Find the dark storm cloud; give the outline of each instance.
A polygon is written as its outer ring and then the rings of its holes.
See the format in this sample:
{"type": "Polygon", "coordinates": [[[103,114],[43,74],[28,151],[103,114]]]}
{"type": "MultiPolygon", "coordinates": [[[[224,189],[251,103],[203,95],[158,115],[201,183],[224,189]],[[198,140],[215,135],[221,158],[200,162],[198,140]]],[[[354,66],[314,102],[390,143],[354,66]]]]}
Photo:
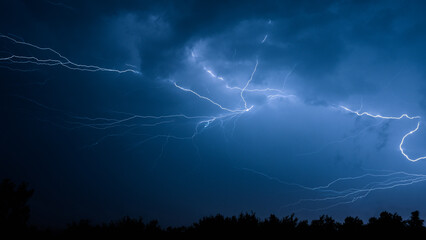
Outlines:
{"type": "MultiPolygon", "coordinates": [[[[279,185],[239,170],[248,167],[261,170],[283,179],[314,186],[338,177],[356,175],[362,167],[385,169],[383,162],[399,161],[395,166],[405,166],[398,151],[398,144],[406,130],[412,129],[412,121],[379,123],[374,119],[361,118],[342,111],[340,104],[382,115],[423,115],[426,110],[426,86],[424,67],[426,63],[426,20],[424,16],[426,6],[423,2],[383,1],[194,1],[90,1],[24,0],[26,1],[0,1],[0,33],[20,37],[29,42],[56,49],[75,62],[117,69],[136,68],[142,75],[77,72],[59,68],[35,67],[40,70],[29,74],[1,69],[1,107],[6,117],[1,119],[2,160],[1,176],[13,173],[20,178],[34,180],[40,194],[35,200],[35,215],[49,224],[54,218],[63,224],[91,214],[94,219],[116,217],[128,214],[141,214],[173,224],[187,223],[202,215],[223,212],[235,215],[244,210],[254,210],[264,215],[281,208],[283,202],[301,198],[297,193],[287,193],[288,186],[279,185]],[[197,120],[177,121],[169,127],[136,129],[127,135],[117,129],[102,131],[83,128],[68,130],[60,127],[66,112],[83,116],[121,118],[125,113],[159,115],[184,113],[190,115],[212,115],[223,112],[215,105],[175,88],[173,81],[213,99],[226,107],[240,109],[243,105],[239,92],[227,89],[226,84],[240,88],[246,84],[257,61],[259,65],[249,88],[278,88],[297,97],[270,99],[260,94],[246,93],[249,105],[256,105],[251,112],[228,121],[218,122],[190,141],[160,138],[144,143],[142,134],[192,134],[197,120]],[[21,97],[35,100],[64,112],[47,110],[21,97]],[[222,82],[206,73],[205,68],[226,79],[222,82]],[[63,217],[58,210],[43,214],[49,207],[68,211],[63,217]]],[[[2,39],[0,45],[7,51],[17,50],[37,54],[35,50],[24,50],[2,39]]],[[[346,209],[338,209],[336,213],[345,214],[346,209]]]]}
{"type": "MultiPolygon", "coordinates": [[[[248,2],[186,1],[182,3],[167,1],[108,1],[102,3],[73,1],[60,3],[76,10],[68,13],[66,9],[60,9],[46,1],[14,1],[4,8],[3,18],[16,20],[14,29],[2,28],[9,32],[24,32],[32,36],[42,35],[48,38],[58,39],[55,44],[66,50],[70,40],[82,47],[81,51],[73,54],[82,54],[87,50],[100,56],[91,56],[121,62],[132,59],[136,62],[147,79],[163,79],[169,77],[181,68],[185,61],[185,51],[200,40],[209,39],[212,44],[212,51],[222,51],[224,47],[238,51],[234,60],[244,60],[259,57],[263,63],[263,70],[273,70],[297,64],[297,74],[302,78],[296,87],[310,95],[317,94],[322,98],[338,99],[354,93],[363,94],[374,90],[383,83],[367,81],[363,74],[339,76],[339,70],[347,68],[353,59],[366,58],[375,58],[379,61],[391,61],[395,56],[402,57],[412,64],[424,64],[426,49],[422,43],[426,38],[422,17],[422,5],[419,9],[416,4],[403,4],[397,1],[385,4],[367,4],[359,1],[327,2],[304,1],[292,2],[269,1],[265,3],[257,1],[248,2]],[[266,33],[268,40],[261,52],[253,50],[266,33]],[[365,49],[375,49],[367,53],[371,56],[358,56],[357,52],[365,49]],[[22,22],[23,15],[31,19],[32,23],[22,22]],[[54,30],[56,36],[50,36],[54,30]],[[115,57],[124,56],[121,60],[115,57]],[[268,26],[269,19],[272,24],[268,26]]],[[[364,70],[372,67],[365,65],[364,70]]]]}
{"type": "Polygon", "coordinates": [[[122,26],[142,25],[146,23],[149,29],[140,29],[133,32],[141,39],[136,46],[141,60],[140,67],[146,78],[167,78],[181,68],[185,61],[185,51],[200,41],[209,40],[209,51],[229,53],[226,57],[219,58],[215,65],[220,69],[221,61],[241,61],[249,59],[260,58],[264,72],[297,65],[297,74],[300,80],[295,86],[302,95],[307,93],[307,98],[325,98],[320,101],[333,101],[344,98],[352,94],[368,94],[376,92],[386,79],[370,82],[368,71],[376,71],[382,63],[385,67],[389,63],[398,65],[401,60],[408,64],[423,66],[425,48],[421,43],[426,40],[421,19],[422,10],[396,2],[388,4],[368,4],[356,2],[326,3],[303,2],[299,3],[285,3],[273,2],[265,4],[255,1],[242,4],[236,2],[226,3],[204,2],[190,2],[184,6],[174,3],[166,3],[161,12],[152,6],[151,11],[140,12],[138,7],[144,9],[145,5],[136,4],[131,7],[115,11],[109,18],[120,18],[124,15],[132,14],[139,19],[122,26]],[[269,35],[268,41],[259,53],[257,45],[265,33],[269,35]],[[237,54],[231,58],[230,53],[234,50],[237,54]],[[358,63],[358,68],[352,68],[358,63]],[[269,19],[272,24],[268,26],[269,19]]]}

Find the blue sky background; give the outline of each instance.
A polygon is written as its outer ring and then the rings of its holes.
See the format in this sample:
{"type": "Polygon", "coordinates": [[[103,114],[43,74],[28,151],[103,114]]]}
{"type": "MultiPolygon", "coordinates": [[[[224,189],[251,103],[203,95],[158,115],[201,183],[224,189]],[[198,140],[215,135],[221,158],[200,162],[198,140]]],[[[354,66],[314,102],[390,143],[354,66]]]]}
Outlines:
{"type": "MultiPolygon", "coordinates": [[[[426,49],[426,5],[421,1],[233,1],[4,1],[0,1],[0,34],[16,40],[54,49],[75,63],[117,70],[131,69],[136,72],[121,73],[104,71],[92,72],[68,69],[60,65],[50,66],[1,60],[0,65],[0,136],[0,177],[29,182],[36,192],[31,202],[33,223],[50,226],[62,226],[72,221],[87,217],[95,222],[112,220],[127,215],[159,220],[162,225],[188,225],[202,216],[219,213],[230,215],[252,210],[262,218],[272,213],[282,216],[295,212],[298,217],[311,219],[327,213],[340,220],[349,214],[366,219],[384,210],[395,211],[404,216],[415,210],[424,213],[426,196],[424,178],[413,180],[413,175],[398,175],[400,171],[411,174],[425,174],[425,160],[411,163],[400,152],[399,145],[403,136],[416,128],[417,119],[386,120],[357,115],[344,110],[340,106],[384,116],[426,116],[426,83],[425,79],[426,49]],[[299,201],[303,199],[324,199],[336,194],[304,188],[325,185],[338,178],[360,176],[364,174],[376,174],[340,182],[332,186],[340,191],[389,183],[392,188],[371,191],[359,199],[353,196],[324,201],[299,201]],[[257,61],[256,71],[243,96],[251,110],[231,113],[192,93],[178,88],[174,84],[193,91],[228,109],[240,111],[245,109],[241,92],[252,74],[257,61]],[[184,114],[188,117],[144,118],[139,116],[162,116],[184,114]],[[111,127],[91,123],[105,123],[105,119],[116,119],[111,127]],[[255,89],[276,89],[256,93],[255,89]]],[[[3,36],[0,40],[0,59],[13,55],[50,59],[59,57],[48,51],[17,43],[3,36]]],[[[426,130],[420,118],[420,129],[405,139],[404,150],[412,159],[425,155],[426,130]]]]}

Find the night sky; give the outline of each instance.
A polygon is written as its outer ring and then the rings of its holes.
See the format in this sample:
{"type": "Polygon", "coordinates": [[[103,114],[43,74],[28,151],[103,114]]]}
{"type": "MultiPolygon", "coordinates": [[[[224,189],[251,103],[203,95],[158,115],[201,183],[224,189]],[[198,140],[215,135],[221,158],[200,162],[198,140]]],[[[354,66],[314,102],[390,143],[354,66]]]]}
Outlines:
{"type": "Polygon", "coordinates": [[[0,177],[28,183],[36,191],[30,202],[32,224],[59,227],[80,219],[89,219],[96,223],[118,219],[123,216],[142,217],[147,220],[158,219],[162,226],[188,225],[203,216],[220,213],[228,216],[251,210],[261,218],[273,213],[281,217],[294,213],[300,218],[309,220],[326,213],[339,220],[349,215],[365,219],[385,210],[400,213],[404,218],[417,209],[424,218],[426,211],[426,147],[426,16],[425,1],[136,1],[0,0],[0,177]]]}

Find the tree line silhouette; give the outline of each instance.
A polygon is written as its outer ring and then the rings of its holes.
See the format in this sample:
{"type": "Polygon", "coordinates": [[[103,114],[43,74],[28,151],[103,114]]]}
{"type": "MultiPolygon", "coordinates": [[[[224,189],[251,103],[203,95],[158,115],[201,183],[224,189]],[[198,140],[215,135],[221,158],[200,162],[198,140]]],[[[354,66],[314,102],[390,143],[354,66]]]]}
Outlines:
{"type": "Polygon", "coordinates": [[[256,235],[260,234],[270,236],[293,236],[288,234],[308,235],[347,236],[385,234],[408,234],[422,235],[426,233],[426,229],[423,224],[424,220],[420,219],[418,211],[412,212],[410,218],[405,220],[396,213],[383,212],[377,217],[372,217],[365,223],[357,217],[346,217],[343,222],[337,222],[331,216],[323,215],[309,223],[307,220],[299,220],[294,214],[282,218],[272,215],[264,219],[260,219],[253,213],[242,213],[237,216],[226,217],[220,214],[204,217],[189,226],[161,228],[157,220],[144,222],[142,218],[136,218],[124,217],[120,220],[107,223],[93,225],[87,220],[82,220],[70,224],[63,230],[40,230],[33,226],[28,226],[27,222],[29,218],[30,209],[27,203],[34,191],[28,188],[25,183],[17,185],[7,179],[0,182],[0,236],[35,236],[47,238],[105,237],[130,238],[141,236],[185,234],[190,235],[204,235],[227,236],[231,234],[236,235],[256,235]]]}

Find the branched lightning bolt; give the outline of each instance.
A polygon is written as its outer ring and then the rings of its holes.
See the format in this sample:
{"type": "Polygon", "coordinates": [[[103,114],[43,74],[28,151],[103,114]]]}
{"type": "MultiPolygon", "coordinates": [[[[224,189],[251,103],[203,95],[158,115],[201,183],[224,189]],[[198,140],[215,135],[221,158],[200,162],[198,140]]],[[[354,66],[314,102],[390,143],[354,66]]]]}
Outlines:
{"type": "MultiPolygon", "coordinates": [[[[249,106],[246,97],[247,93],[258,94],[264,94],[268,100],[283,98],[296,97],[292,95],[285,95],[283,89],[289,77],[293,72],[296,66],[288,73],[283,82],[282,89],[268,88],[249,88],[259,65],[258,58],[250,77],[242,87],[228,85],[224,77],[203,65],[203,70],[211,77],[221,81],[217,84],[223,84],[224,89],[237,90],[244,106],[234,109],[199,93],[195,90],[183,87],[172,81],[174,87],[184,92],[190,93],[224,111],[224,113],[206,116],[190,116],[182,113],[159,115],[142,115],[130,113],[114,112],[114,117],[91,117],[78,115],[47,106],[31,99],[20,96],[14,96],[30,102],[42,109],[56,113],[58,118],[62,120],[63,125],[59,126],[69,129],[86,128],[108,131],[109,132],[87,147],[93,147],[108,138],[129,135],[139,136],[143,139],[130,148],[134,148],[149,141],[160,138],[164,140],[159,157],[161,158],[170,139],[181,140],[192,140],[206,128],[221,124],[226,120],[234,119],[234,129],[236,120],[245,113],[250,111],[255,105],[249,106]],[[157,131],[153,134],[136,132],[135,130],[165,126],[170,126],[179,121],[184,121],[194,127],[186,134],[174,134],[170,130],[165,133],[157,131]]],[[[404,172],[394,172],[383,174],[376,174],[368,173],[353,177],[344,177],[336,179],[324,185],[313,187],[287,182],[258,171],[245,168],[241,170],[250,172],[285,185],[292,186],[320,195],[320,197],[306,198],[284,206],[285,208],[302,206],[302,209],[321,210],[344,204],[352,203],[367,196],[373,191],[384,190],[426,181],[426,175],[420,174],[412,174],[404,172]],[[358,185],[355,187],[345,188],[345,184],[358,185]],[[320,206],[308,206],[312,204],[319,204],[320,206]]],[[[71,61],[60,53],[52,48],[38,46],[0,33],[0,38],[11,42],[15,44],[45,52],[56,57],[52,58],[45,58],[29,55],[20,55],[10,53],[6,56],[0,57],[0,63],[27,64],[42,66],[60,66],[71,70],[94,72],[131,73],[140,74],[140,72],[132,69],[119,70],[92,65],[79,64],[71,61]]],[[[388,116],[376,115],[366,112],[355,111],[343,106],[339,107],[360,117],[364,116],[387,120],[400,120],[405,118],[411,120],[420,119],[420,116],[410,116],[406,113],[399,116],[388,116]]],[[[419,130],[420,122],[418,122],[416,128],[404,135],[400,143],[399,148],[402,154],[407,160],[415,162],[426,158],[426,156],[413,159],[406,154],[402,148],[405,138],[419,130]]],[[[31,71],[29,70],[12,68],[6,65],[1,67],[19,71],[31,71]]],[[[268,37],[267,33],[260,44],[264,44],[268,37]]],[[[44,119],[39,120],[59,125],[55,122],[44,119]]],[[[191,52],[192,58],[197,59],[195,53],[191,52]]],[[[131,64],[125,65],[134,68],[131,64]]],[[[237,104],[241,106],[241,101],[237,104]]]]}
{"type": "Polygon", "coordinates": [[[264,177],[271,181],[288,186],[294,186],[316,195],[324,195],[324,197],[318,197],[301,199],[295,202],[280,207],[280,209],[292,208],[293,209],[299,207],[298,211],[306,210],[313,211],[325,210],[331,208],[341,205],[352,203],[368,196],[371,192],[396,188],[426,181],[426,175],[422,174],[414,174],[401,171],[382,174],[378,174],[368,173],[352,177],[346,177],[338,178],[324,185],[315,187],[311,187],[295,183],[285,182],[280,179],[252,169],[243,168],[242,170],[264,177]],[[347,184],[360,186],[348,188],[344,187],[347,184]]]}
{"type": "MultiPolygon", "coordinates": [[[[56,123],[53,124],[67,129],[90,128],[100,130],[108,130],[128,128],[120,133],[109,133],[97,141],[93,146],[108,137],[120,136],[129,134],[137,128],[146,127],[155,127],[161,125],[173,124],[178,119],[197,120],[193,134],[186,136],[176,136],[168,134],[162,134],[150,136],[143,134],[149,137],[141,142],[145,142],[159,137],[169,139],[192,139],[204,129],[208,127],[215,121],[222,121],[226,119],[231,119],[240,114],[251,110],[253,106],[247,108],[247,103],[243,95],[244,91],[252,91],[251,89],[246,89],[250,82],[257,67],[257,62],[256,67],[251,77],[244,88],[241,89],[241,95],[246,107],[242,109],[231,109],[222,105],[208,97],[202,95],[191,89],[185,88],[179,85],[175,82],[173,83],[175,87],[185,92],[189,92],[229,113],[223,114],[213,116],[188,116],[184,114],[174,114],[157,116],[149,115],[127,114],[129,116],[114,118],[109,118],[99,117],[93,118],[84,116],[80,116],[57,109],[49,107],[34,100],[20,96],[14,96],[30,102],[43,109],[48,111],[55,112],[58,116],[67,125],[59,125],[56,123]]],[[[0,39],[4,39],[10,41],[15,44],[46,52],[56,57],[54,58],[43,58],[35,56],[25,55],[10,54],[4,57],[0,57],[0,62],[19,64],[31,64],[43,66],[61,66],[71,70],[96,72],[100,71],[122,73],[130,72],[139,74],[138,71],[131,69],[120,70],[100,67],[100,66],[80,64],[73,62],[56,50],[48,47],[41,47],[34,44],[5,35],[0,34],[0,39]]],[[[210,69],[203,68],[209,75],[220,80],[225,79],[214,74],[210,69]]],[[[8,66],[0,66],[12,70],[16,70],[8,66]]],[[[49,120],[38,119],[45,122],[54,123],[49,120]]],[[[28,71],[24,69],[15,69],[21,71],[28,71]]],[[[125,64],[133,68],[131,64],[125,64]]],[[[253,91],[259,91],[259,89],[254,89],[253,91]]],[[[191,54],[195,57],[194,53],[191,54]]]]}
{"type": "MultiPolygon", "coordinates": [[[[256,73],[257,68],[258,64],[258,60],[256,60],[256,63],[253,71],[249,79],[245,85],[242,89],[240,93],[241,99],[243,100],[245,109],[249,109],[247,107],[247,103],[244,97],[244,91],[246,90],[253,78],[255,73],[256,73]]],[[[251,108],[254,106],[249,107],[251,108]]]]}
{"type": "Polygon", "coordinates": [[[224,107],[220,104],[207,97],[201,95],[193,90],[185,88],[180,86],[175,82],[174,83],[175,87],[176,87],[183,91],[192,93],[193,94],[202,99],[206,100],[211,103],[217,106],[221,109],[226,111],[234,113],[245,112],[250,111],[253,106],[249,108],[246,107],[246,108],[242,110],[238,109],[235,110],[224,107]]]}
{"type": "MultiPolygon", "coordinates": [[[[368,116],[374,118],[384,119],[391,120],[400,120],[404,118],[410,119],[411,120],[416,119],[420,119],[420,116],[415,116],[411,117],[407,114],[403,114],[398,117],[388,116],[384,116],[377,114],[376,115],[365,112],[360,113],[359,111],[355,111],[348,108],[344,106],[339,106],[343,109],[347,111],[355,114],[358,116],[368,116]]],[[[419,157],[414,159],[410,158],[404,151],[402,147],[404,143],[406,137],[414,133],[418,130],[420,125],[420,120],[417,124],[417,127],[413,130],[404,135],[400,143],[399,148],[402,155],[408,160],[412,162],[415,162],[421,160],[426,159],[426,156],[419,157]]]]}
{"type": "Polygon", "coordinates": [[[97,72],[101,71],[106,72],[125,73],[130,72],[137,74],[140,74],[140,72],[130,69],[121,70],[101,67],[100,66],[79,64],[71,61],[66,57],[61,54],[57,51],[51,48],[47,47],[41,47],[34,44],[22,41],[16,39],[6,35],[0,34],[0,39],[2,38],[10,41],[16,44],[25,46],[33,48],[41,51],[45,51],[50,53],[56,56],[56,59],[43,59],[33,56],[25,56],[17,55],[13,54],[6,57],[1,57],[0,62],[9,62],[19,64],[31,64],[49,66],[61,66],[71,70],[85,71],[92,72],[97,72]]]}

